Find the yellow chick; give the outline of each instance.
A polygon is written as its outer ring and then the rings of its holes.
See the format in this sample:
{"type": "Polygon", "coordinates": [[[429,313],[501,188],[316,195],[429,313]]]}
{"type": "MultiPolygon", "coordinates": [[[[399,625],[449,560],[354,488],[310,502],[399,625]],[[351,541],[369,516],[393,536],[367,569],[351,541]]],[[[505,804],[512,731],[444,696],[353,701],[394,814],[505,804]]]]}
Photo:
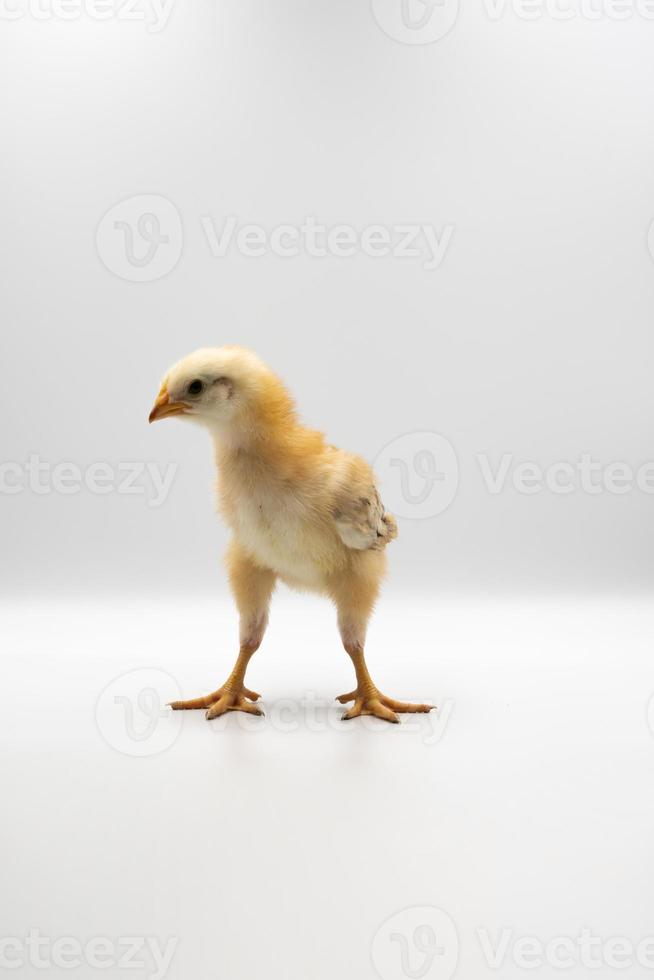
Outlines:
{"type": "Polygon", "coordinates": [[[353,663],[357,687],[336,699],[342,703],[355,702],[342,718],[372,715],[397,724],[397,712],[429,712],[432,705],[400,702],[383,695],[372,682],[364,657],[366,630],[386,569],[385,546],[398,534],[395,519],[384,510],[371,468],[363,459],[326,444],[322,434],[305,428],[298,420],[293,401],[279,378],[251,351],[235,346],[199,349],[174,365],[165,376],[148,421],[176,416],[205,425],[213,438],[217,467],[220,510],[233,534],[226,557],[230,583],[240,616],[240,650],[232,672],[223,686],[205,697],[172,703],[172,709],[205,708],[208,720],[233,709],[261,715],[257,695],[243,685],[248,661],[261,644],[267,624],[270,600],[278,579],[295,589],[315,591],[329,597],[336,606],[341,640],[353,663]]]}

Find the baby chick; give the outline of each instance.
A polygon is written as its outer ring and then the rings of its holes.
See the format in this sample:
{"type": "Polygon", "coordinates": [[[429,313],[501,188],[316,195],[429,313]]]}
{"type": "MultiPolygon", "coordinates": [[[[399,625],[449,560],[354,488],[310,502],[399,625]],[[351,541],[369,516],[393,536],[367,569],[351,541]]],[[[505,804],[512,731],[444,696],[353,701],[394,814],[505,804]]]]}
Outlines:
{"type": "Polygon", "coordinates": [[[205,697],[172,703],[172,709],[206,708],[209,720],[233,709],[261,715],[257,695],[243,685],[248,662],[261,643],[267,624],[270,599],[278,579],[297,589],[316,591],[329,597],[336,606],[341,640],[354,665],[357,687],[336,699],[342,703],[355,702],[342,718],[372,715],[397,724],[397,712],[429,712],[431,705],[400,702],[383,695],[372,682],[364,657],[366,629],[386,568],[385,546],[398,534],[395,519],[384,510],[371,469],[363,459],[326,444],[322,434],[300,425],[292,399],[282,383],[252,351],[234,346],[200,349],[174,365],[165,377],[148,421],[176,416],[205,425],[212,436],[217,466],[220,510],[233,534],[226,558],[230,584],[240,615],[240,649],[234,668],[224,685],[205,697]]]}

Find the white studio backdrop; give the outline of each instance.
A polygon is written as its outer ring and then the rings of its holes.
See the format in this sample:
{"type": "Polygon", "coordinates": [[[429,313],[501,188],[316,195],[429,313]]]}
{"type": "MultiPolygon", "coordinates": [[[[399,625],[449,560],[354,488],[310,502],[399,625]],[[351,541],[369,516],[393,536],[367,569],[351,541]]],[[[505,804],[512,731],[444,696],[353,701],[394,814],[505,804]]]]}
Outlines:
{"type": "Polygon", "coordinates": [[[654,967],[652,850],[654,718],[651,605],[654,484],[652,353],[654,284],[654,0],[0,0],[1,263],[0,504],[3,796],[0,837],[4,843],[0,965],[22,980],[65,975],[156,980],[334,980],[479,980],[555,976],[643,980],[654,967]],[[398,516],[400,536],[389,548],[390,576],[366,641],[370,672],[385,694],[438,707],[391,725],[370,717],[344,723],[336,696],[354,683],[328,602],[279,590],[264,643],[248,669],[248,684],[262,695],[263,718],[235,711],[208,723],[201,711],[171,712],[166,703],[212,691],[226,678],[237,649],[238,618],[221,564],[227,533],[215,512],[213,460],[206,432],[176,420],[146,424],[160,380],[170,364],[198,346],[226,343],[252,346],[287,381],[304,419],[335,443],[375,461],[386,506],[398,516]]]}
{"type": "Polygon", "coordinates": [[[654,215],[652,99],[654,23],[646,4],[542,4],[496,3],[452,4],[250,2],[120,5],[20,3],[1,8],[3,172],[2,487],[3,587],[8,593],[215,592],[226,588],[219,561],[227,537],[214,511],[212,454],[205,434],[175,421],[149,428],[145,422],[161,376],[170,363],[198,346],[236,342],[254,348],[288,382],[305,420],[337,444],[376,460],[387,506],[400,517],[400,538],[391,550],[391,590],[640,591],[650,586],[654,478],[652,348],[654,260],[647,240],[654,215]]]}

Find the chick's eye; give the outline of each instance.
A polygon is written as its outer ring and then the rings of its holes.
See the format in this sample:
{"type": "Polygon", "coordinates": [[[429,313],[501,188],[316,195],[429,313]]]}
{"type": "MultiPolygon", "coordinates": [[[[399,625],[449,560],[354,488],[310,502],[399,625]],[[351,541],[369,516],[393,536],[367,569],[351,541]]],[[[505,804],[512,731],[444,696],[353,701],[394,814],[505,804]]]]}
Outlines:
{"type": "Polygon", "coordinates": [[[187,389],[189,394],[195,396],[199,395],[202,391],[204,387],[204,383],[199,379],[195,379],[189,384],[187,389]]]}

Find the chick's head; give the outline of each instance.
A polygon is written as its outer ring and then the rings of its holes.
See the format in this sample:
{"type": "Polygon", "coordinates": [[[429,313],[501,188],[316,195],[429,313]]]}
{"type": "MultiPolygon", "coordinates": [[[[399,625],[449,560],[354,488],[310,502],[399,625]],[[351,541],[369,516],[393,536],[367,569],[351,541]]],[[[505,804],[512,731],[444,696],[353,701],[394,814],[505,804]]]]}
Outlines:
{"type": "Polygon", "coordinates": [[[159,393],[149,417],[150,422],[163,418],[176,416],[205,425],[217,434],[252,430],[266,413],[270,416],[291,415],[292,409],[291,402],[280,381],[252,351],[235,346],[198,349],[172,366],[163,379],[159,393]]]}

